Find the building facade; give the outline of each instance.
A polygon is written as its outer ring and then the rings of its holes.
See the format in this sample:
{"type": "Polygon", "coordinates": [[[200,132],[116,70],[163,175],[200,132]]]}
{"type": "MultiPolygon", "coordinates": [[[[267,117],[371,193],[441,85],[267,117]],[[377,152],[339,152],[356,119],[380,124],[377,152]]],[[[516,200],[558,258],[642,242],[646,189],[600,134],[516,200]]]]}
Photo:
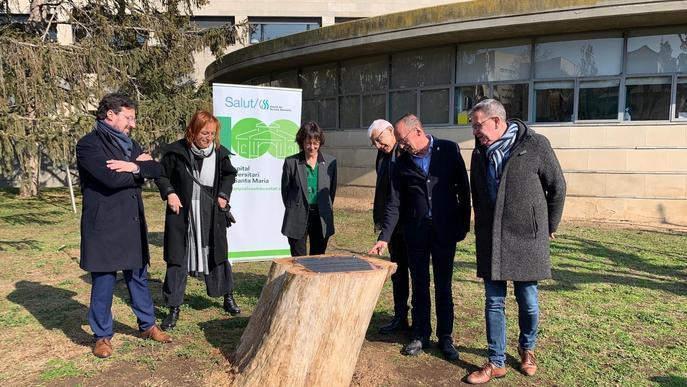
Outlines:
{"type": "Polygon", "coordinates": [[[374,185],[374,153],[364,130],[374,118],[386,118],[392,121],[409,112],[417,114],[432,134],[457,141],[467,161],[474,145],[467,113],[476,101],[485,97],[498,98],[506,107],[509,116],[525,119],[535,130],[549,138],[562,164],[569,186],[565,217],[687,225],[687,1],[594,1],[476,1],[449,4],[350,21],[260,43],[231,53],[207,68],[206,75],[210,82],[234,83],[303,88],[303,119],[314,119],[327,129],[327,149],[339,159],[340,181],[350,189],[368,195],[374,185]]]}

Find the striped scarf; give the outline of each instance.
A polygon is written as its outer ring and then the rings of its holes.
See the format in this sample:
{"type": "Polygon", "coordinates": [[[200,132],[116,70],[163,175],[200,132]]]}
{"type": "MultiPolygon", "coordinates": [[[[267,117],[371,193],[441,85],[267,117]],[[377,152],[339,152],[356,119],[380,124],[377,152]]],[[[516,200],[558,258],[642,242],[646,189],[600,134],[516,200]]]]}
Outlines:
{"type": "Polygon", "coordinates": [[[498,182],[503,174],[503,165],[510,155],[510,151],[516,139],[518,131],[518,127],[516,123],[511,123],[502,137],[497,140],[487,148],[487,156],[490,162],[490,166],[489,171],[492,177],[498,182]]]}

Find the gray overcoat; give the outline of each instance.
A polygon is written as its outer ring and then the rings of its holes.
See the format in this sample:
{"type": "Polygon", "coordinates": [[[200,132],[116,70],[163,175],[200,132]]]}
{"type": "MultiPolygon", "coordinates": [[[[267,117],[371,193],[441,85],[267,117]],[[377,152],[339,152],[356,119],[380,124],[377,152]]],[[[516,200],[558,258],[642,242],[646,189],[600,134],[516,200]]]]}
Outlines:
{"type": "Polygon", "coordinates": [[[555,232],[561,219],[566,191],[566,183],[559,163],[547,138],[536,133],[520,120],[508,120],[518,124],[519,131],[508,160],[504,166],[495,203],[489,199],[487,182],[488,164],[485,147],[476,141],[471,160],[471,184],[475,221],[477,272],[478,277],[491,280],[534,281],[551,277],[549,234],[555,232]]]}
{"type": "MultiPolygon", "coordinates": [[[[309,207],[307,197],[307,167],[304,152],[287,157],[284,161],[281,185],[281,190],[285,211],[281,230],[282,234],[290,238],[301,239],[306,235],[308,220],[309,207]]],[[[321,224],[323,237],[327,238],[334,234],[333,206],[337,185],[337,170],[336,159],[331,155],[318,152],[318,179],[317,202],[321,224]]]]}

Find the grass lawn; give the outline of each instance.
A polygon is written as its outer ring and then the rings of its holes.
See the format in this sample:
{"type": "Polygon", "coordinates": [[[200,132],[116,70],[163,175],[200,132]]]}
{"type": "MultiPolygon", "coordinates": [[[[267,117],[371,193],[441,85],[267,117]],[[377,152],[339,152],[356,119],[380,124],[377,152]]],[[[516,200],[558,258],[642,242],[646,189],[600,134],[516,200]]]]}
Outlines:
{"type": "MultiPolygon", "coordinates": [[[[67,190],[48,190],[37,199],[17,200],[15,190],[1,190],[0,197],[0,287],[0,385],[143,385],[148,386],[223,385],[230,365],[230,357],[257,302],[269,268],[268,262],[234,264],[237,300],[245,313],[234,319],[222,311],[221,300],[206,297],[203,282],[190,279],[178,327],[173,331],[174,343],[166,345],[139,340],[135,318],[128,305],[128,293],[122,280],[117,285],[113,305],[115,322],[114,355],[104,361],[91,355],[92,337],[86,319],[90,294],[89,275],[79,269],[79,215],[71,212],[67,190]]],[[[687,386],[687,233],[615,228],[610,226],[564,223],[552,245],[553,279],[540,283],[541,328],[537,351],[540,372],[531,379],[517,373],[517,307],[510,291],[507,305],[508,323],[508,374],[492,385],[567,385],[687,386]]],[[[473,235],[458,245],[454,268],[455,336],[461,359],[447,363],[435,347],[419,357],[409,358],[399,353],[407,338],[403,335],[381,336],[376,331],[392,316],[391,282],[383,289],[357,364],[353,386],[455,385],[463,383],[465,375],[483,363],[486,355],[483,310],[483,286],[475,276],[473,235]]],[[[376,239],[371,227],[371,210],[339,207],[335,214],[337,233],[330,242],[329,253],[365,253],[376,239]]],[[[153,260],[149,280],[158,319],[165,317],[161,291],[165,265],[162,258],[163,203],[155,191],[144,193],[153,260]]]]}

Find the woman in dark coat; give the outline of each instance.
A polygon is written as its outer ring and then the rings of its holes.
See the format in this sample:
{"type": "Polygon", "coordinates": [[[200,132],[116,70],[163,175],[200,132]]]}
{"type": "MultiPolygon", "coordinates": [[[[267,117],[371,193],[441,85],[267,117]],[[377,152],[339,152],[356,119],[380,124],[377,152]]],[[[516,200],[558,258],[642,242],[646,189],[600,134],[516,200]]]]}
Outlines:
{"type": "Polygon", "coordinates": [[[179,316],[179,308],[183,301],[188,276],[204,276],[208,296],[215,297],[224,296],[224,309],[233,316],[241,313],[233,298],[233,282],[231,266],[228,261],[226,229],[229,225],[225,214],[229,209],[229,200],[237,172],[231,163],[228,150],[219,144],[219,121],[209,112],[197,111],[186,128],[185,138],[165,146],[161,162],[163,169],[162,175],[156,182],[163,200],[167,200],[164,240],[164,259],[167,264],[163,290],[165,303],[170,309],[170,313],[161,324],[163,331],[174,327],[179,316]]]}
{"type": "Polygon", "coordinates": [[[282,232],[288,239],[292,256],[306,256],[306,239],[310,238],[310,255],[324,254],[326,249],[329,237],[334,234],[333,207],[336,192],[337,180],[337,172],[336,161],[333,156],[320,152],[320,146],[325,145],[324,133],[316,122],[310,121],[302,125],[296,135],[296,141],[302,151],[297,154],[287,157],[284,162],[281,185],[281,190],[285,211],[282,227],[282,232]]]}

